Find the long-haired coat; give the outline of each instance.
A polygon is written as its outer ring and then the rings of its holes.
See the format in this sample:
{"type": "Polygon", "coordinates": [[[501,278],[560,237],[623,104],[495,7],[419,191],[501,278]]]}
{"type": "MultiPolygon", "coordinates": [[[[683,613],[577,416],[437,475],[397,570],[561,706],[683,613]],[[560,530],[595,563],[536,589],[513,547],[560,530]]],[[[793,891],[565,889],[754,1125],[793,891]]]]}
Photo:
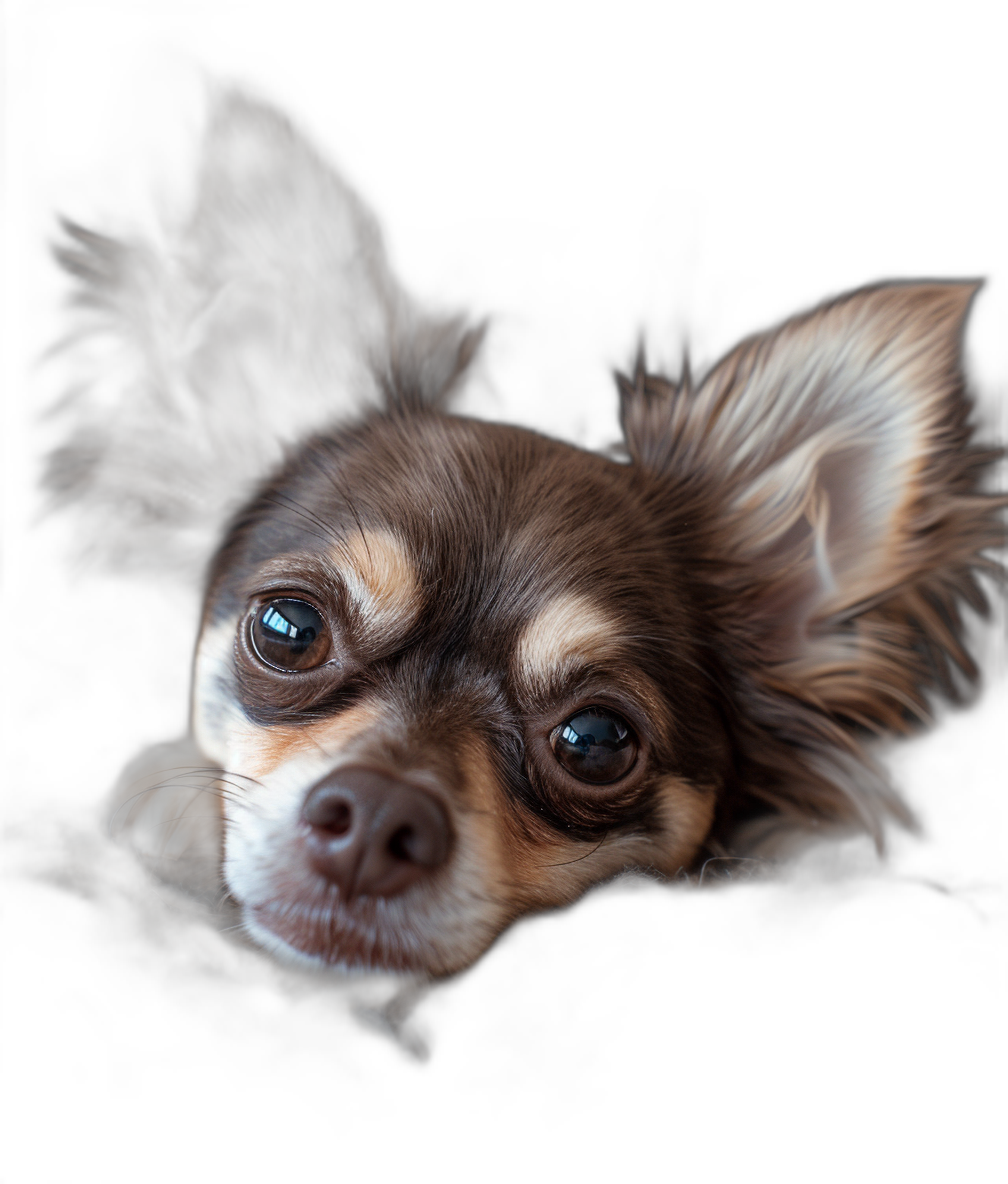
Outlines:
{"type": "Polygon", "coordinates": [[[880,837],[886,816],[909,817],[870,753],[875,737],[905,733],[927,719],[933,695],[959,696],[978,674],[965,643],[963,609],[987,610],[980,576],[997,576],[1005,500],[983,489],[995,452],[975,444],[959,355],[974,282],[889,282],[846,294],[741,343],[699,379],[650,374],[643,357],[618,381],[623,450],[603,457],[519,428],[460,418],[448,409],[478,356],[483,327],[421,311],[390,274],[377,227],[359,200],[277,112],[232,91],[212,103],[192,210],[157,242],[66,226],[57,254],[74,279],[75,324],[67,345],[80,377],[64,406],[67,441],[51,455],[46,480],[55,498],[86,513],[92,546],[114,561],[204,570],[206,593],[194,663],[190,738],[150,752],[123,775],[112,822],[163,874],[213,891],[222,881],[253,938],[274,951],[325,963],[448,973],[471,963],[516,916],[572,901],[591,885],[634,867],[672,878],[745,843],[769,823],[857,825],[880,837]]]}

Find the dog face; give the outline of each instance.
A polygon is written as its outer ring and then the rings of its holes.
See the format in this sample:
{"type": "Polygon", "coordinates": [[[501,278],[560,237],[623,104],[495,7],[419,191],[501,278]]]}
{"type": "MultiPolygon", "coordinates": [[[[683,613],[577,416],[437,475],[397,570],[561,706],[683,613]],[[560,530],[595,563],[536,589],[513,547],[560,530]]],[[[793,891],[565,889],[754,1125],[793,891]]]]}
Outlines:
{"type": "Polygon", "coordinates": [[[703,671],[701,609],[688,555],[664,538],[637,470],[518,429],[423,414],[374,418],[357,428],[311,442],[244,512],[214,564],[196,663],[194,726],[201,749],[248,785],[227,816],[226,878],[257,938],[324,960],[444,972],[468,963],[510,921],[527,910],[562,904],[630,865],[673,875],[689,866],[712,823],[716,788],[724,779],[727,745],[716,698],[703,671]]]}
{"type": "Polygon", "coordinates": [[[619,385],[623,451],[616,461],[526,431],[451,416],[449,403],[478,353],[482,332],[420,310],[391,276],[375,224],[358,199],[278,113],[237,94],[222,94],[210,114],[193,210],[158,241],[108,238],[72,225],[57,255],[75,280],[73,348],[82,369],[60,411],[72,419],[66,443],[50,456],[48,488],[102,523],[96,545],[116,559],[142,557],[172,568],[211,560],[195,669],[191,728],[203,756],[221,769],[225,879],[254,938],[276,951],[325,963],[446,973],[467,965],[519,914],[564,903],[628,867],[670,876],[739,846],[760,818],[865,827],[880,841],[885,816],[910,817],[871,756],[872,737],[905,732],[927,718],[934,693],[956,698],[978,674],[964,641],[963,607],[986,611],[981,575],[998,575],[1005,499],[983,491],[995,452],[974,445],[959,354],[975,283],[888,283],[852,292],[741,343],[697,381],[648,373],[643,358],[619,385]]]}

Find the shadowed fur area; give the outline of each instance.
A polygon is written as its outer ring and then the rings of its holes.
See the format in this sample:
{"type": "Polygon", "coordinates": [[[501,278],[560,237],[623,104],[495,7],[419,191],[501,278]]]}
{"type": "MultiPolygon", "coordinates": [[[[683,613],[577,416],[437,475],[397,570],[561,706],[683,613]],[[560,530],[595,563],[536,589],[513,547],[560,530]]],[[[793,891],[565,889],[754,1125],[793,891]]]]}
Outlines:
{"type": "MultiPolygon", "coordinates": [[[[61,501],[109,518],[91,534],[93,549],[132,565],[205,565],[205,600],[194,666],[189,764],[227,787],[170,838],[210,859],[254,939],[284,957],[445,975],[468,965],[519,915],[571,902],[591,886],[632,868],[669,878],[692,873],[708,857],[741,851],[765,825],[863,827],[881,847],[886,819],[912,820],[875,757],[875,742],[927,723],[936,696],[959,700],[979,676],[967,643],[967,611],[983,616],[1000,575],[1007,499],[989,489],[997,450],[977,443],[961,360],[964,327],[977,284],[933,281],[880,284],[847,294],[743,342],[697,380],[650,373],[643,357],[617,384],[626,457],[618,461],[524,429],[455,416],[450,403],[476,365],[484,327],[422,312],[391,277],[374,221],[361,202],[283,117],[249,97],[225,91],[211,105],[194,204],[167,250],[70,226],[58,257],[73,278],[77,319],[64,347],[82,373],[61,410],[68,438],[51,456],[45,482],[61,501]]],[[[118,788],[115,826],[153,864],[161,807],[118,788]]]]}

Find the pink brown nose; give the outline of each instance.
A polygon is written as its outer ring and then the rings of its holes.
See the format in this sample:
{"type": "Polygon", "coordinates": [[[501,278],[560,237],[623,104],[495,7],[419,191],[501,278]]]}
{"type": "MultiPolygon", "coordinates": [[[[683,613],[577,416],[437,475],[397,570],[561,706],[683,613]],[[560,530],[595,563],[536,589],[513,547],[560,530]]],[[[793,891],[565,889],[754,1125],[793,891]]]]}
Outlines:
{"type": "Polygon", "coordinates": [[[302,809],[302,818],[309,828],[307,839],[309,860],[317,872],[337,885],[344,900],[358,896],[395,896],[438,868],[447,860],[451,844],[451,833],[445,811],[431,795],[387,773],[361,766],[348,766],[329,775],[310,789],[302,809]]]}

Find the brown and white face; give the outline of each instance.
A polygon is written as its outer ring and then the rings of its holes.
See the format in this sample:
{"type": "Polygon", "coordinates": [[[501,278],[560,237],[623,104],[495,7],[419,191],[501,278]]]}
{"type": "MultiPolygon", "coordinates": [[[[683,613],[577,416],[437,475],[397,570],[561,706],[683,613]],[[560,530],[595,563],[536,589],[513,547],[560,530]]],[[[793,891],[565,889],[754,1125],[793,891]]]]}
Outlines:
{"type": "Polygon", "coordinates": [[[880,841],[884,817],[909,818],[866,746],[872,735],[901,735],[929,717],[933,696],[957,697],[977,676],[963,610],[986,611],[985,576],[1001,577],[1007,497],[987,490],[996,452],[974,442],[960,348],[975,282],[888,282],[849,292],[739,343],[699,380],[648,373],[643,356],[618,386],[625,466],[513,428],[471,423],[446,414],[478,355],[483,328],[421,310],[393,278],[372,215],[281,114],[239,92],[221,92],[211,106],[191,211],[154,239],[110,236],[67,223],[56,253],[73,280],[80,373],[61,405],[73,428],[50,456],[46,482],[56,502],[90,508],[101,532],[88,543],[112,557],[175,567],[198,561],[239,490],[249,491],[281,453],[357,405],[373,408],[371,420],[306,444],[233,523],[212,565],[194,679],[193,732],[227,783],[225,876],[253,934],[275,949],[329,963],[451,971],[467,964],[518,914],[572,900],[589,885],[633,865],[672,875],[705,851],[736,851],[747,825],[770,813],[798,823],[867,827],[880,841]]]}
{"type": "Polygon", "coordinates": [[[226,802],[225,877],[253,938],[273,950],[326,963],[446,973],[468,965],[517,915],[571,901],[591,885],[632,866],[671,875],[689,866],[711,826],[725,743],[698,666],[687,564],[652,537],[646,498],[632,469],[516,429],[433,415],[384,419],[309,444],[239,519],[214,563],[195,668],[194,733],[235,789],[226,802]]]}

